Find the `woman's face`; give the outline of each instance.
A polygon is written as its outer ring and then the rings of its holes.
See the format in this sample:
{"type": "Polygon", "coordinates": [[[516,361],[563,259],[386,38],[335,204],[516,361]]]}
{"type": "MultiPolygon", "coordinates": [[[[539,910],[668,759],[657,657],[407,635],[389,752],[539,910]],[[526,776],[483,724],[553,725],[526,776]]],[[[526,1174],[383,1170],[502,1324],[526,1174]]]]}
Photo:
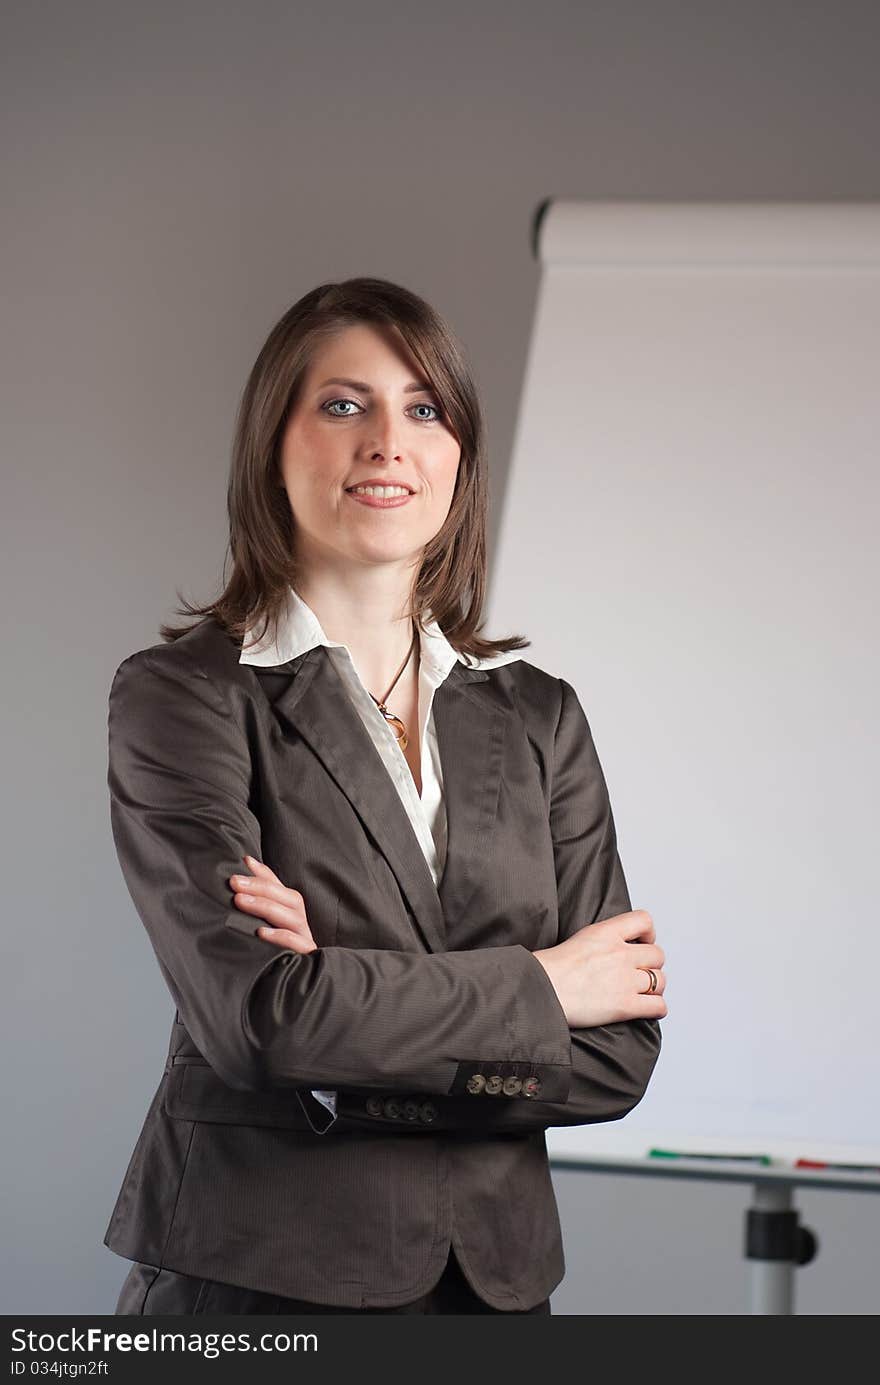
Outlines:
{"type": "Polygon", "coordinates": [[[424,546],[442,528],[451,504],[460,457],[460,444],[449,430],[439,404],[396,331],[358,324],[345,329],[321,346],[313,357],[283,437],[280,469],[295,521],[297,556],[307,571],[309,564],[340,558],[366,563],[401,563],[408,568],[419,563],[424,546]],[[367,495],[358,500],[348,489],[375,478],[386,485],[403,485],[414,492],[405,500],[378,504],[367,495]]]}

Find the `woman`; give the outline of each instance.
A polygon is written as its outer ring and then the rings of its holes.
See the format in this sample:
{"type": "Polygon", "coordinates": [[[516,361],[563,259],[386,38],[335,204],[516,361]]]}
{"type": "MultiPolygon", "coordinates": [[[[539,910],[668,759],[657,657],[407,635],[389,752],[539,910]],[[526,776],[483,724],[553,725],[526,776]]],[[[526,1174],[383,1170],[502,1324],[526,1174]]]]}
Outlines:
{"type": "Polygon", "coordinates": [[[184,603],[196,624],[162,628],[163,642],[124,659],[112,681],[109,722],[111,822],[122,871],[176,1006],[167,1062],[120,1189],[104,1243],[135,1262],[121,1290],[117,1313],[478,1312],[545,1313],[565,1268],[544,1132],[548,1126],[619,1119],[641,1099],[659,1053],[665,974],[650,915],[630,907],[606,785],[584,712],[571,685],[520,658],[526,639],[487,640],[477,633],[485,589],[487,480],[480,406],[459,346],[436,312],[414,294],[383,280],[357,279],[309,292],[274,326],[253,367],[240,407],[228,493],[233,570],[222,597],[205,608],[184,603]]]}

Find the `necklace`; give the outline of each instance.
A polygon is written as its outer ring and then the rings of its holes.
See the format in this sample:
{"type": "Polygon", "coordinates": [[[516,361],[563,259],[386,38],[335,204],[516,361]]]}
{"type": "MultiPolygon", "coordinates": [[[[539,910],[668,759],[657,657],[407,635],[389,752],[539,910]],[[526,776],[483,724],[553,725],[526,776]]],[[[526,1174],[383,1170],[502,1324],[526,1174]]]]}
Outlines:
{"type": "Polygon", "coordinates": [[[418,633],[414,626],[413,640],[406,658],[384,697],[380,700],[370,694],[380,711],[392,727],[401,750],[405,750],[408,743],[408,735],[404,722],[398,717],[389,711],[386,705],[388,697],[399,680],[410,659],[418,637],[418,633]]]}

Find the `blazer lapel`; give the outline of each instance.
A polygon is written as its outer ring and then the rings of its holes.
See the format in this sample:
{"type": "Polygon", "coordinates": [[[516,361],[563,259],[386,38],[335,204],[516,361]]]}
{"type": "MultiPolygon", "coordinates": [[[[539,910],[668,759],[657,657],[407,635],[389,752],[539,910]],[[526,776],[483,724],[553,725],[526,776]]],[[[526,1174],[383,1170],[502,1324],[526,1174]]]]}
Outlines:
{"type": "Polygon", "coordinates": [[[487,853],[488,839],[496,819],[505,741],[510,716],[483,685],[488,679],[486,672],[457,662],[434,694],[433,711],[441,763],[447,822],[447,858],[438,889],[447,928],[461,917],[477,883],[487,853]]]}
{"type": "Polygon", "coordinates": [[[446,951],[443,911],[434,881],[409,818],[386,767],[354,707],[323,646],[318,646],[296,659],[267,671],[256,668],[258,675],[287,673],[287,681],[273,703],[276,710],[311,747],[351,803],[386,859],[404,893],[429,951],[446,951]]]}
{"type": "Polygon", "coordinates": [[[507,720],[504,710],[478,686],[488,674],[457,662],[434,694],[433,711],[441,762],[448,830],[446,861],[438,889],[391,777],[323,647],[316,647],[286,664],[253,671],[267,682],[284,675],[283,687],[273,699],[274,708],[312,748],[351,803],[388,862],[406,898],[429,951],[447,950],[446,923],[460,917],[476,884],[485,843],[496,815],[507,720]]]}

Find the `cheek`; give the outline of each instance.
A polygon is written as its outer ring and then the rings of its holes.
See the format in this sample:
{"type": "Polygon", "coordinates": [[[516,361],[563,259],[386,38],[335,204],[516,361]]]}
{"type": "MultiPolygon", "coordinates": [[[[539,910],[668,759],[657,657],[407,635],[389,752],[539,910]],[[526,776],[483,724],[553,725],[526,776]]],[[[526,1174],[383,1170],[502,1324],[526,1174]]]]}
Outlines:
{"type": "Polygon", "coordinates": [[[454,492],[460,459],[460,449],[456,443],[443,449],[437,458],[433,474],[433,487],[436,495],[443,498],[445,502],[450,503],[454,492]]]}
{"type": "Polygon", "coordinates": [[[319,426],[312,426],[307,422],[298,421],[295,426],[289,427],[283,443],[281,458],[282,469],[291,485],[298,485],[301,481],[310,484],[320,481],[322,476],[331,474],[345,459],[340,437],[319,426]]]}
{"type": "Polygon", "coordinates": [[[282,460],[282,473],[289,496],[299,498],[302,503],[319,502],[338,487],[345,472],[344,463],[335,455],[335,449],[324,447],[310,447],[306,440],[303,445],[288,451],[282,460]]]}
{"type": "Polygon", "coordinates": [[[438,460],[436,466],[432,468],[428,480],[430,492],[425,513],[431,532],[435,533],[441,528],[449,513],[455,491],[458,469],[458,455],[455,453],[450,457],[438,460]]]}

